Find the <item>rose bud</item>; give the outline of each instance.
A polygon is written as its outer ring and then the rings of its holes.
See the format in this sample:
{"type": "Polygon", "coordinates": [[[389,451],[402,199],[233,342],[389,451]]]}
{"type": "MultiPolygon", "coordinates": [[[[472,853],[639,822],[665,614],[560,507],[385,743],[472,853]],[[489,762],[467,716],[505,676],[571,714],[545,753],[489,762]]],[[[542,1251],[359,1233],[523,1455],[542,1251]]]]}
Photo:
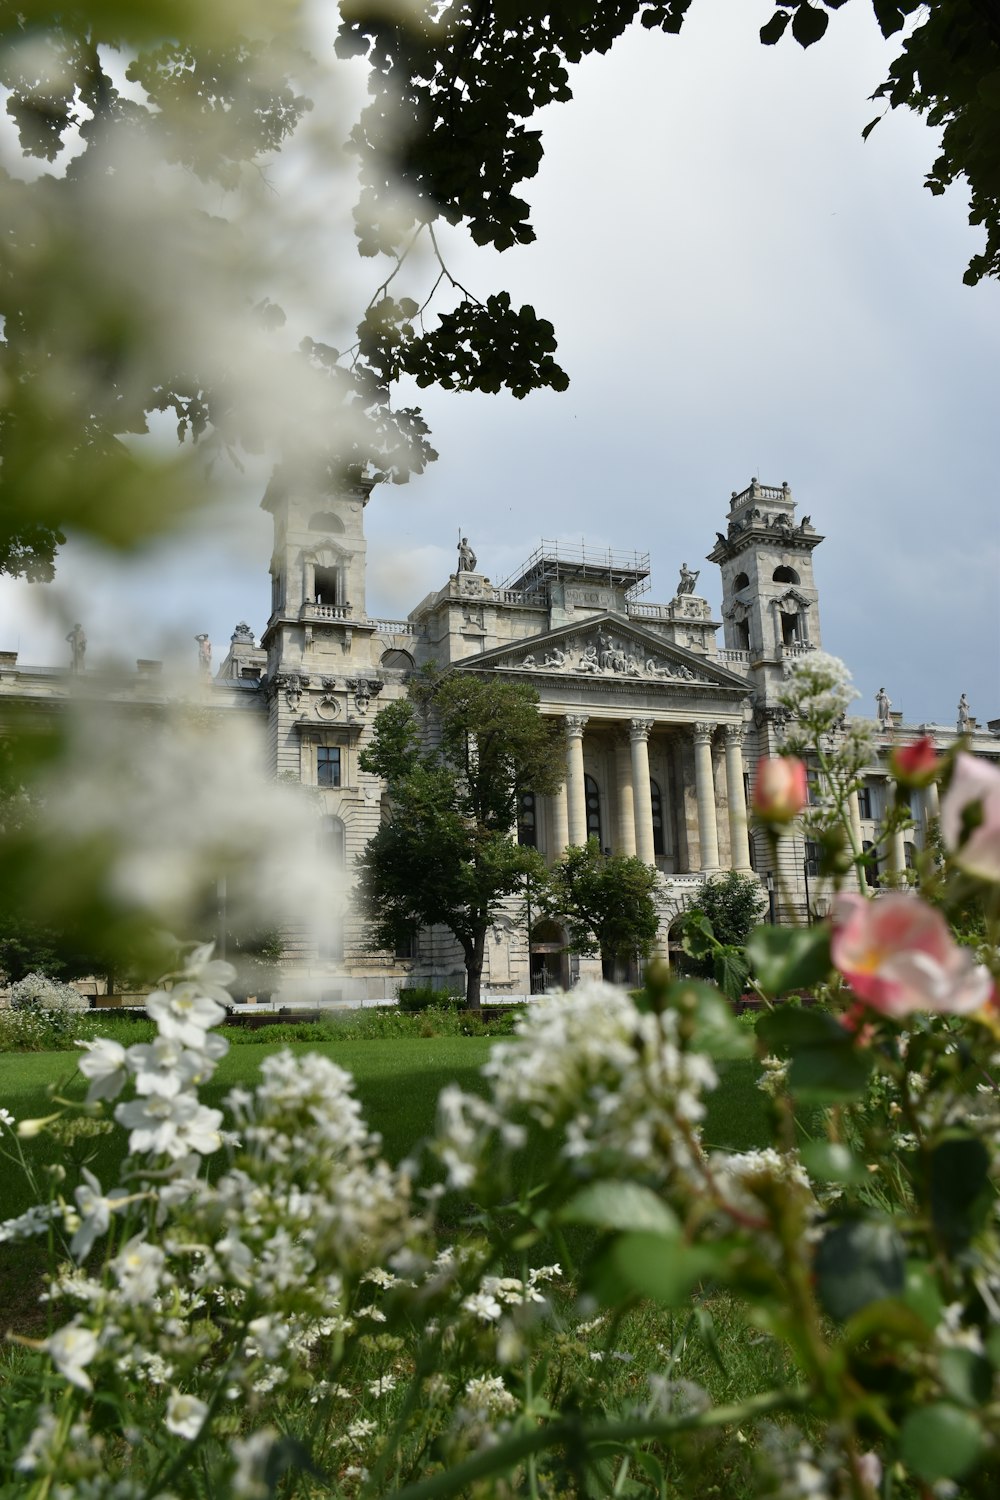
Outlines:
{"type": "Polygon", "coordinates": [[[890,767],[897,782],[908,787],[920,788],[929,785],[937,776],[941,764],[933,740],[927,735],[910,744],[894,747],[890,756],[890,767]]]}
{"type": "Polygon", "coordinates": [[[758,762],[755,775],[752,799],[753,812],[763,824],[784,825],[794,820],[806,805],[808,798],[807,766],[800,760],[792,756],[761,757],[758,762]]]}

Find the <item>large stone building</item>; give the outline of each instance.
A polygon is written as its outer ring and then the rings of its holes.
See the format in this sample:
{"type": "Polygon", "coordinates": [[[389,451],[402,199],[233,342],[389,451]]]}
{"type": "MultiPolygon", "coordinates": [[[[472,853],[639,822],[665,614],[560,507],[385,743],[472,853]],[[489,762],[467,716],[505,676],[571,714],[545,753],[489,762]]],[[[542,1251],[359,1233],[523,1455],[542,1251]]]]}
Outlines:
{"type": "MultiPolygon", "coordinates": [[[[675,596],[664,604],[647,600],[649,556],[542,544],[515,575],[497,586],[478,570],[470,547],[460,546],[457,571],[403,620],[380,620],[367,615],[364,515],[372,485],[366,481],[323,501],[272,487],[262,503],[274,520],[270,615],[260,641],[241,623],[210,688],[218,709],[248,715],[265,735],[272,774],[315,789],[321,836],[335,861],[349,871],[382,817],[382,787],[360,769],[358,758],[381,704],[405,693],[408,675],[427,662],[530,682],[539,694],[540,710],[565,726],[566,781],[557,796],[523,798],[518,833],[552,861],[569,845],[595,837],[604,851],[634,855],[657,867],[664,930],[703,880],[724,870],[755,871],[780,896],[778,921],[822,910],[826,895],[815,875],[812,851],[799,835],[781,841],[782,870],[770,870],[766,841],[747,830],[748,779],[758,756],[780,752],[784,717],[778,698],[789,662],[821,646],[819,595],[813,573],[813,552],[823,538],[797,509],[788,485],[767,486],[754,480],[730,501],[726,525],[708,556],[722,574],[721,623],[697,589],[699,574],[682,565],[675,596]]],[[[305,932],[287,934],[282,996],[351,1003],[385,998],[414,977],[461,984],[462,956],[445,932],[421,932],[411,953],[372,953],[363,923],[344,896],[331,939],[319,944],[305,932]]],[[[514,902],[490,935],[484,989],[501,995],[573,980],[577,970],[554,923],[535,924],[529,947],[523,903],[514,902]]],[[[861,841],[872,844],[885,809],[887,774],[882,760],[892,743],[929,732],[943,750],[965,729],[976,753],[1000,759],[1000,724],[903,725],[885,701],[878,726],[881,752],[851,810],[861,841]]],[[[0,697],[55,697],[64,690],[56,673],[18,666],[14,653],[0,653],[0,697]]],[[[935,809],[932,790],[914,809],[914,829],[893,839],[888,862],[902,871],[924,840],[935,809]]],[[[155,680],[155,664],[139,662],[137,694],[155,680]]]]}

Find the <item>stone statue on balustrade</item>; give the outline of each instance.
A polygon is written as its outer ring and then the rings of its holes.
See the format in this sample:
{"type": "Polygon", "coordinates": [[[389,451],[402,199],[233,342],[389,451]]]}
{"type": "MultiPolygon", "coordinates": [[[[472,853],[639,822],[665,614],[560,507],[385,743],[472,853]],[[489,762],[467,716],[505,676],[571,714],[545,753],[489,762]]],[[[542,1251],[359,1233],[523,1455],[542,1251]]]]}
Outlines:
{"type": "Polygon", "coordinates": [[[697,580],[700,575],[700,570],[690,570],[684,561],[680,570],[680,576],[677,591],[678,596],[693,594],[697,580]]]}
{"type": "Polygon", "coordinates": [[[469,544],[467,537],[461,536],[458,545],[458,572],[475,572],[477,567],[477,556],[469,544]]]}
{"type": "Polygon", "coordinates": [[[957,716],[957,729],[959,733],[967,733],[971,727],[971,711],[966,693],[962,692],[958,705],[957,716]]]}
{"type": "Polygon", "coordinates": [[[212,651],[209,634],[205,633],[200,633],[194,637],[198,645],[198,663],[200,671],[207,675],[211,670],[212,651]]]}
{"type": "Polygon", "coordinates": [[[81,673],[84,669],[87,639],[81,623],[77,622],[65,638],[71,647],[71,670],[75,673],[81,673]]]}
{"type": "Polygon", "coordinates": [[[884,687],[880,687],[875,697],[879,727],[884,730],[891,730],[893,726],[891,715],[892,704],[890,699],[886,693],[884,687]]]}

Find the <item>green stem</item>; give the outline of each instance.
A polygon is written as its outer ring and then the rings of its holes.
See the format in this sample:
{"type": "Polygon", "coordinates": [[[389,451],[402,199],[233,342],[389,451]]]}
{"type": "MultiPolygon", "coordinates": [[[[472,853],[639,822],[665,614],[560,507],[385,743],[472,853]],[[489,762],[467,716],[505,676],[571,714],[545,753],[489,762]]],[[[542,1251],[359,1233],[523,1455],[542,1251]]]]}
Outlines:
{"type": "Polygon", "coordinates": [[[565,1417],[546,1426],[520,1433],[441,1472],[398,1491],[386,1500],[432,1500],[459,1493],[478,1480],[504,1470],[508,1471],[531,1455],[564,1442],[574,1441],[592,1445],[645,1441],[668,1440],[682,1432],[737,1425],[778,1410],[798,1410],[808,1405],[813,1393],[810,1388],[798,1386],[762,1394],[740,1403],[669,1419],[649,1420],[641,1418],[616,1423],[606,1422],[584,1427],[578,1419],[565,1417]]]}

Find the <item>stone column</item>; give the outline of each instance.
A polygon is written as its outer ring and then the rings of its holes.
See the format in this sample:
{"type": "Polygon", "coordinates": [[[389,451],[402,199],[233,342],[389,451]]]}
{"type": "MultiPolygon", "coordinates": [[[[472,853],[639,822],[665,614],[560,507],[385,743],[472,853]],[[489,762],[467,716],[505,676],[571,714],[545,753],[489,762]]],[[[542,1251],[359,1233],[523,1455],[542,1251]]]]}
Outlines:
{"type": "Polygon", "coordinates": [[[616,853],[634,857],[636,853],[636,834],[634,800],[629,744],[622,735],[616,740],[615,749],[617,830],[616,853]]]}
{"type": "Polygon", "coordinates": [[[694,724],[696,791],[701,861],[700,870],[710,873],[720,869],[711,742],[714,727],[711,723],[701,722],[694,724]]]}
{"type": "Polygon", "coordinates": [[[892,833],[890,841],[889,862],[891,870],[897,874],[905,871],[906,867],[904,830],[900,828],[895,828],[892,833]]]}
{"type": "Polygon", "coordinates": [[[927,848],[930,844],[931,825],[940,818],[939,790],[936,782],[930,782],[923,791],[922,800],[923,848],[927,848]]]}
{"type": "Polygon", "coordinates": [[[725,757],[730,839],[733,869],[746,873],[751,870],[742,750],[743,726],[731,724],[725,726],[725,757]]]}
{"type": "Polygon", "coordinates": [[[554,859],[560,859],[569,841],[568,824],[567,793],[566,782],[551,796],[550,803],[552,817],[551,826],[551,840],[548,847],[549,856],[554,859]]]}
{"type": "MultiPolygon", "coordinates": [[[[848,812],[853,839],[859,852],[863,849],[863,832],[861,823],[859,799],[856,788],[848,794],[848,812]]],[[[865,895],[867,892],[867,883],[861,869],[855,869],[855,876],[859,890],[865,895]]]]}
{"type": "Polygon", "coordinates": [[[635,718],[630,720],[629,731],[631,746],[632,782],[634,809],[636,855],[644,863],[655,865],[655,860],[648,750],[648,738],[653,725],[653,719],[635,718]]]}
{"type": "Polygon", "coordinates": [[[568,843],[575,845],[585,845],[587,840],[586,800],[582,741],[584,728],[587,722],[587,716],[567,715],[565,721],[567,740],[567,770],[566,789],[568,816],[568,843]]]}

